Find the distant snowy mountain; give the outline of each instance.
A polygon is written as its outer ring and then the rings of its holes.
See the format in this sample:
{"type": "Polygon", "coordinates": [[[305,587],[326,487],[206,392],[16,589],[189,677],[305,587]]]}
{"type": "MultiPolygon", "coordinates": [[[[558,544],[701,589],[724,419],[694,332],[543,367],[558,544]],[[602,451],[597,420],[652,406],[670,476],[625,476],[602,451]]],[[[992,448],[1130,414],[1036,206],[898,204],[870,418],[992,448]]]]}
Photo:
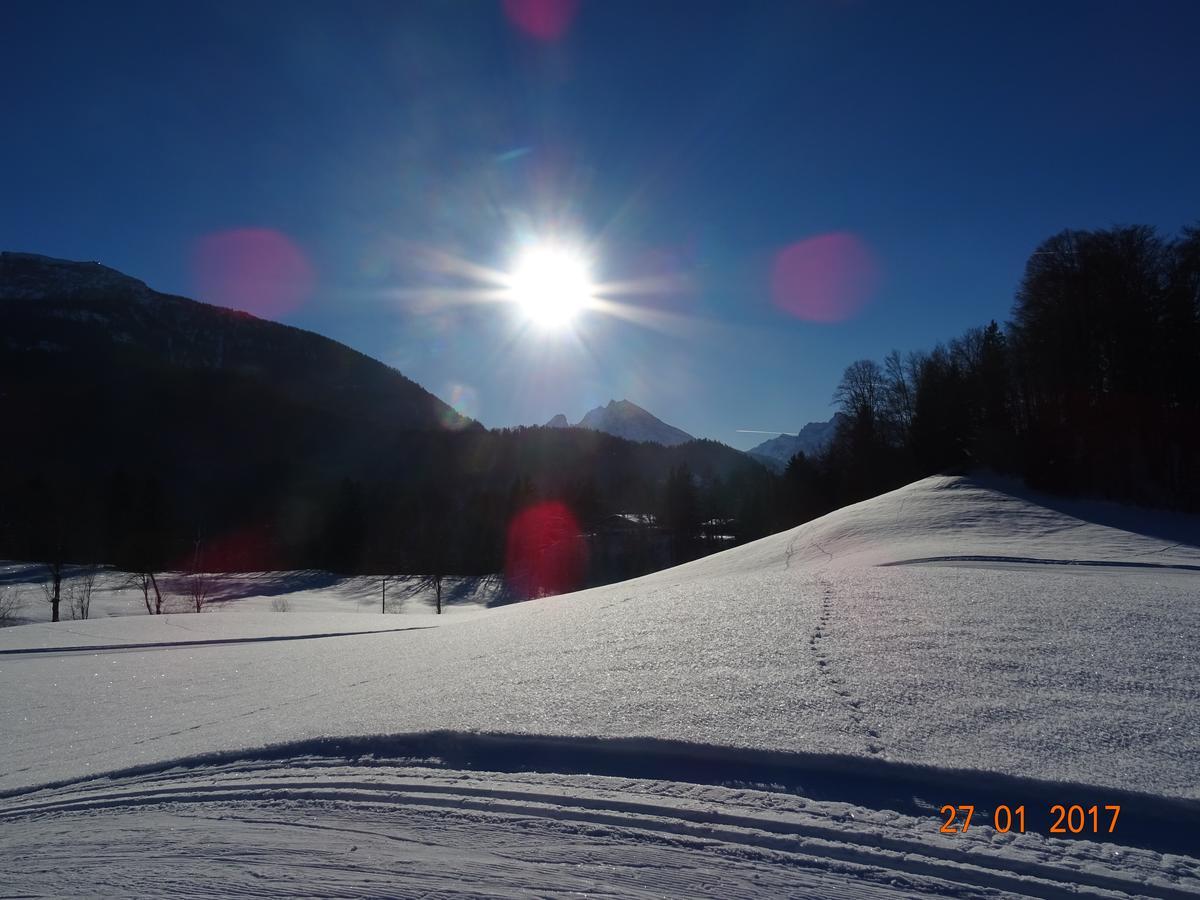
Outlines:
{"type": "MultiPolygon", "coordinates": [[[[694,440],[693,436],[662,421],[644,409],[627,400],[612,400],[605,406],[601,406],[589,411],[575,426],[600,431],[632,441],[645,442],[655,442],[669,447],[694,440]]],[[[552,427],[566,427],[566,418],[560,414],[547,424],[552,427]]]]}
{"type": "Polygon", "coordinates": [[[776,471],[782,471],[795,454],[802,452],[807,456],[811,456],[825,449],[832,440],[838,425],[844,416],[837,412],[831,420],[824,422],[810,422],[803,427],[797,435],[784,434],[766,441],[746,452],[776,471]]]}

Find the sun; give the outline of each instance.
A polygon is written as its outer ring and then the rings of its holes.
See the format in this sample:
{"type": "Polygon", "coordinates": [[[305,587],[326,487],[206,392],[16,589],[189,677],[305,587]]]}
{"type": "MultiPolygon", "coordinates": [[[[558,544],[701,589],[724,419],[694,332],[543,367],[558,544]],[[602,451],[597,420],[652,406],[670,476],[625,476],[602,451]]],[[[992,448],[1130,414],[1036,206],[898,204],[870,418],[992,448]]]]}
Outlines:
{"type": "Polygon", "coordinates": [[[569,248],[548,244],[530,246],[520,255],[507,279],[510,299],[517,304],[527,319],[541,328],[558,329],[566,326],[592,302],[594,289],[586,260],[580,253],[569,248]]]}

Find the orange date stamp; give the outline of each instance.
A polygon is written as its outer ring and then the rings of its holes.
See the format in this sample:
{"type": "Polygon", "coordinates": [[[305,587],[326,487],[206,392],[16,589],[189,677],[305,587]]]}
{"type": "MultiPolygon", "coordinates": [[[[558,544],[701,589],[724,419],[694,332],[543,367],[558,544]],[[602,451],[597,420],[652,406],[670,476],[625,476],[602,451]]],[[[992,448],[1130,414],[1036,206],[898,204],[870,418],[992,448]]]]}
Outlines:
{"type": "MultiPolygon", "coordinates": [[[[1115,832],[1121,808],[1119,805],[1092,806],[1056,804],[1050,807],[1048,816],[1050,823],[1048,834],[1111,834],[1115,832]]],[[[990,824],[983,818],[983,825],[989,824],[998,833],[1026,833],[1026,806],[997,805],[992,811],[990,824]]],[[[967,832],[976,816],[976,806],[967,804],[954,805],[948,804],[941,807],[940,813],[945,819],[939,830],[942,834],[962,834],[967,832]]]]}

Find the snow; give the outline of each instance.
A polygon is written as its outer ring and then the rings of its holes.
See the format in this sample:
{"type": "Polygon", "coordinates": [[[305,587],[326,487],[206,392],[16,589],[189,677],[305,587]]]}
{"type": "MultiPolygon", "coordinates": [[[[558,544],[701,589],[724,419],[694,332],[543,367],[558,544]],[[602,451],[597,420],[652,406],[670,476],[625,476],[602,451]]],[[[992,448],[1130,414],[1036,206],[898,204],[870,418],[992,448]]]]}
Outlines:
{"type": "Polygon", "coordinates": [[[527,895],[606,894],[639,898],[686,894],[725,897],[790,896],[833,898],[1018,896],[1187,896],[1200,887],[1194,865],[1176,855],[1096,842],[1052,840],[1035,834],[995,836],[980,828],[955,837],[929,833],[927,818],[754,788],[615,777],[605,774],[483,773],[428,759],[416,765],[364,757],[351,760],[314,753],[282,759],[198,760],[166,771],[126,775],[27,796],[0,813],[0,820],[21,821],[5,840],[9,890],[38,890],[45,884],[47,840],[68,841],[71,865],[54,868],[63,893],[97,895],[158,894],[169,880],[173,893],[263,894],[303,883],[305,894],[322,896],[527,895]]]}
{"type": "Polygon", "coordinates": [[[439,617],[432,613],[412,613],[399,618],[382,614],[340,613],[297,613],[285,616],[259,612],[241,612],[237,616],[221,614],[169,614],[131,618],[116,617],[57,623],[38,623],[5,631],[0,657],[38,652],[73,652],[196,645],[247,643],[263,641],[305,639],[397,631],[439,625],[439,617]]]}
{"type": "Polygon", "coordinates": [[[812,456],[824,450],[832,441],[839,423],[845,417],[840,413],[836,413],[832,419],[824,422],[808,422],[796,435],[782,434],[761,443],[745,452],[767,464],[776,471],[783,471],[792,458],[798,453],[803,452],[808,456],[812,456]]]}
{"type": "MultiPolygon", "coordinates": [[[[672,446],[686,443],[694,439],[691,435],[662,421],[644,409],[627,400],[610,400],[607,406],[599,406],[587,412],[575,427],[601,431],[619,437],[633,441],[659,443],[665,446],[672,446]]],[[[555,427],[564,427],[566,422],[559,424],[557,415],[548,425],[555,427]]]]}
{"type": "MultiPolygon", "coordinates": [[[[328,572],[312,570],[285,572],[223,573],[210,575],[210,599],[204,614],[219,612],[356,613],[379,614],[385,599],[388,614],[423,614],[435,612],[435,592],[416,577],[387,576],[385,598],[383,576],[341,577],[328,572]]],[[[125,573],[105,569],[98,571],[91,606],[89,624],[107,617],[146,616],[144,598],[125,573]]],[[[23,623],[49,623],[52,609],[45,600],[42,584],[46,576],[45,566],[17,563],[0,564],[0,590],[16,591],[22,604],[18,616],[23,623]]],[[[443,614],[454,615],[477,612],[506,601],[501,578],[447,578],[443,581],[443,614]]],[[[184,573],[163,573],[158,579],[165,598],[164,611],[191,616],[184,573]]],[[[65,597],[84,568],[68,567],[61,590],[65,597]]],[[[64,601],[60,610],[61,618],[71,618],[68,604],[64,601]]]]}
{"type": "MultiPolygon", "coordinates": [[[[584,892],[818,896],[1015,895],[1181,896],[1200,892],[1200,863],[1191,837],[1200,832],[1200,589],[1200,522],[1195,518],[1044,498],[997,478],[938,477],[925,480],[764,540],[635,580],[569,595],[452,615],[210,613],[23,626],[0,631],[0,817],[21,823],[0,833],[19,891],[116,893],[154,870],[155,861],[118,855],[114,847],[178,829],[154,851],[159,865],[197,851],[187,870],[220,876],[223,893],[314,875],[333,893],[447,890],[446,872],[459,866],[479,894],[584,892]],[[981,826],[967,835],[938,835],[941,803],[1027,804],[1040,823],[1019,837],[981,826]],[[1122,803],[1118,832],[1083,840],[1050,838],[1042,821],[1051,804],[1122,803]],[[75,875],[38,868],[39,846],[85,831],[75,875]]],[[[357,602],[326,586],[309,595],[336,609],[356,609],[357,602]]]]}

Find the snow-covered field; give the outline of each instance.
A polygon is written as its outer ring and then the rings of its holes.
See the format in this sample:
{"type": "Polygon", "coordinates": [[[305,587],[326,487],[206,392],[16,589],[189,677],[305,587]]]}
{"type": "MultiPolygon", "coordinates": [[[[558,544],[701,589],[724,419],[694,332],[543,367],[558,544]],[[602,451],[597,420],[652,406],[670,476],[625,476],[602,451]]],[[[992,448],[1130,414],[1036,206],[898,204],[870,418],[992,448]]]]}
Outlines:
{"type": "MultiPolygon", "coordinates": [[[[223,573],[206,576],[210,593],[204,612],[325,612],[379,614],[386,608],[386,614],[435,613],[435,591],[416,577],[389,577],[385,586],[382,576],[341,577],[321,570],[287,572],[223,573]]],[[[50,622],[51,610],[43,589],[46,567],[24,563],[0,563],[0,592],[8,591],[20,600],[15,622],[22,624],[50,622]]],[[[96,573],[89,619],[147,615],[144,597],[128,574],[100,568],[96,573]]],[[[479,611],[507,601],[501,576],[485,578],[446,578],[443,587],[443,614],[479,611]]],[[[195,614],[187,594],[187,575],[167,572],[158,578],[164,597],[164,612],[172,614],[195,614]]],[[[70,566],[65,569],[62,593],[65,598],[75,588],[86,567],[70,566]]],[[[73,619],[69,604],[65,599],[60,609],[61,619],[73,619]]]]}
{"type": "Polygon", "coordinates": [[[899,896],[1200,896],[1200,522],[1193,518],[1039,498],[1000,480],[934,477],[761,541],[638,580],[512,606],[465,602],[453,616],[369,614],[365,598],[378,604],[378,585],[312,587],[292,607],[326,611],[271,614],[271,594],[226,603],[238,613],[103,618],[0,630],[0,853],[9,894],[419,896],[548,894],[860,897],[899,896]],[[1049,835],[1054,804],[1099,806],[1100,833],[1049,835]],[[966,834],[940,834],[943,804],[977,806],[966,834]],[[992,814],[999,804],[1027,809],[1026,834],[997,833],[992,814]],[[1105,805],[1122,806],[1109,834],[1105,805]]]}

